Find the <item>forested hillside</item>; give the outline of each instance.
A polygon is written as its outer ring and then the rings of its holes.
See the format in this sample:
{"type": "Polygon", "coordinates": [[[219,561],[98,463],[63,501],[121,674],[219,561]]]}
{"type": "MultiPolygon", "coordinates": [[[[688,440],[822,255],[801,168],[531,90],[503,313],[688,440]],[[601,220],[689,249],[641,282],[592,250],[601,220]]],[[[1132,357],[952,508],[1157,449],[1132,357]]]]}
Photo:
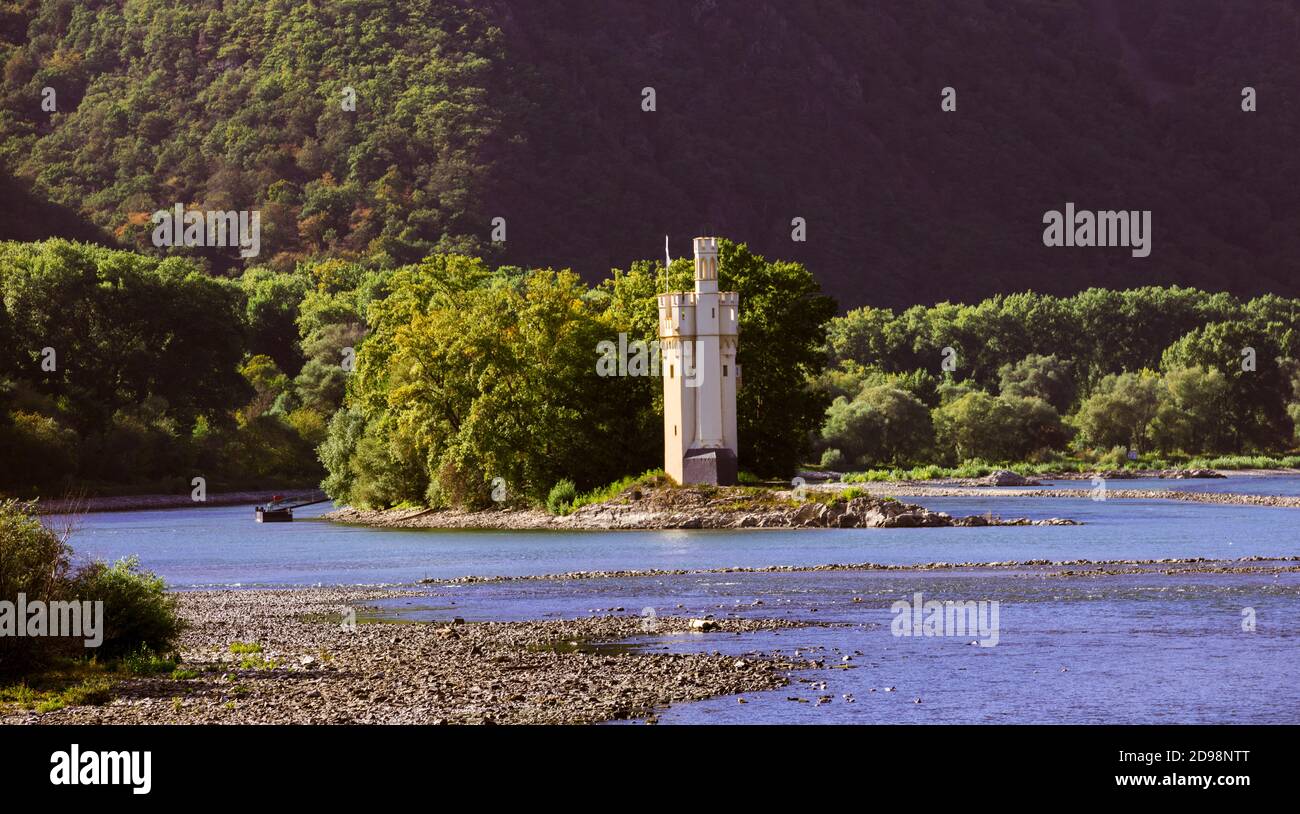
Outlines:
{"type": "MultiPolygon", "coordinates": [[[[279,2],[146,2],[26,3],[4,17],[4,109],[0,119],[0,148],[4,163],[54,201],[79,208],[128,248],[151,248],[149,214],[179,203],[204,209],[259,209],[263,213],[260,264],[273,259],[282,269],[307,256],[381,254],[404,263],[465,242],[456,236],[480,233],[481,178],[491,163],[485,144],[498,133],[511,101],[495,89],[504,71],[500,34],[482,15],[450,2],[355,2],[322,4],[279,2]],[[40,105],[43,87],[54,88],[57,113],[44,112],[40,105]],[[355,92],[355,111],[343,110],[346,88],[355,92]]],[[[230,250],[209,253],[211,267],[226,271],[240,259],[230,250]]]]}
{"type": "MultiPolygon", "coordinates": [[[[178,203],[211,209],[261,209],[262,255],[243,262],[231,250],[205,250],[211,269],[237,274],[240,263],[290,270],[298,260],[328,256],[393,265],[418,261],[434,250],[466,250],[515,265],[572,267],[590,282],[660,251],[665,232],[680,255],[696,233],[730,234],[763,253],[804,263],[843,307],[961,301],[1028,289],[1049,293],[1174,283],[1241,294],[1300,294],[1293,259],[1300,250],[1300,163],[1294,145],[1300,122],[1299,10],[1281,0],[1220,4],[1070,0],[1035,3],[718,2],[363,0],[323,3],[16,0],[0,6],[0,163],[47,201],[79,213],[125,247],[148,250],[148,213],[178,203]],[[1041,217],[1071,200],[1088,209],[1151,209],[1155,233],[1150,257],[1134,258],[1125,250],[1044,248],[1041,217]],[[791,242],[791,217],[807,219],[807,242],[791,242]],[[940,112],[940,90],[956,87],[957,111],[940,112]],[[1241,88],[1258,92],[1258,112],[1241,112],[1241,88]],[[504,245],[490,242],[494,216],[509,224],[504,245]],[[57,112],[40,107],[45,87],[56,91],[57,112]],[[655,89],[655,111],[641,109],[645,87],[655,89]],[[348,87],[356,91],[355,112],[342,109],[348,87]]],[[[6,194],[6,218],[26,216],[6,194]]]]}

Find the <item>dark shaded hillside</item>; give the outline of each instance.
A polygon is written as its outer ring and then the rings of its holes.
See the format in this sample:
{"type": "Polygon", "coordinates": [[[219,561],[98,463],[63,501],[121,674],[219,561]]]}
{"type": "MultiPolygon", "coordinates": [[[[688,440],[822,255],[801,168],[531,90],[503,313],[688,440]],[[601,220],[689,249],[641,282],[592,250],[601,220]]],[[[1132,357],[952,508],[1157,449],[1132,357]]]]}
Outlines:
{"type": "MultiPolygon", "coordinates": [[[[1087,287],[1177,283],[1242,294],[1300,294],[1300,158],[1300,12],[1290,3],[1087,0],[888,3],[737,1],[658,2],[549,0],[289,2],[136,2],[123,14],[116,2],[28,2],[7,9],[1,27],[0,160],[53,202],[75,208],[128,244],[148,246],[142,216],[178,201],[212,208],[261,207],[264,216],[263,261],[287,268],[304,256],[382,254],[403,263],[436,249],[487,251],[491,217],[507,217],[508,239],[498,258],[523,265],[572,266],[591,280],[641,257],[659,258],[668,233],[675,256],[689,251],[689,237],[707,231],[746,241],[759,253],[805,262],[844,307],[977,299],[1027,288],[1064,295],[1087,287]],[[1125,249],[1045,249],[1041,215],[1068,201],[1087,209],[1151,209],[1155,231],[1151,257],[1133,259],[1125,249]],[[68,102],[54,117],[38,111],[39,91],[48,83],[68,102]],[[341,114],[337,94],[350,83],[361,93],[356,114],[341,114]],[[957,113],[940,112],[940,89],[951,84],[959,92],[957,113]],[[1243,85],[1258,88],[1259,113],[1240,112],[1243,85]],[[807,218],[808,242],[790,241],[790,219],[807,218]],[[640,110],[645,86],[656,90],[657,112],[640,110]]],[[[237,262],[228,254],[209,257],[219,269],[237,262]]]]}
{"type": "Polygon", "coordinates": [[[526,149],[509,171],[495,174],[487,208],[512,215],[507,256],[522,261],[577,264],[590,273],[661,253],[662,234],[672,234],[674,254],[689,251],[689,237],[706,230],[743,238],[761,253],[805,261],[843,306],[961,300],[1028,288],[1064,294],[1093,285],[1117,287],[1174,282],[1243,293],[1300,293],[1300,152],[1300,15],[1287,3],[1084,2],[1024,3],[574,3],[496,2],[509,54],[538,73],[526,149]],[[1042,214],[1068,201],[1086,209],[1153,209],[1154,248],[1141,260],[1120,249],[1048,249],[1041,244],[1042,214]],[[798,214],[808,220],[807,244],[790,242],[790,219],[798,214]],[[1240,112],[1241,86],[1258,89],[1260,112],[1240,112]],[[958,112],[940,112],[940,90],[957,87],[958,112]],[[656,87],[658,112],[639,110],[641,87],[656,87]]]}
{"type": "Polygon", "coordinates": [[[0,211],[0,240],[34,241],[52,237],[57,237],[110,246],[112,240],[74,210],[48,201],[33,193],[24,182],[0,170],[0,202],[4,203],[0,211]]]}

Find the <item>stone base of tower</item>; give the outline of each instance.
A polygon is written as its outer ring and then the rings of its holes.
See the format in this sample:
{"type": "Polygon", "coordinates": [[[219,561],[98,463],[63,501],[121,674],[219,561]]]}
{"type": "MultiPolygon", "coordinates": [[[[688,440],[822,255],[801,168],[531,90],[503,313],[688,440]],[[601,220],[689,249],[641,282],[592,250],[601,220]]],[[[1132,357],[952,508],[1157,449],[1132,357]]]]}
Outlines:
{"type": "Polygon", "coordinates": [[[687,451],[683,459],[682,484],[734,485],[738,484],[738,465],[735,453],[727,448],[695,448],[687,451]]]}

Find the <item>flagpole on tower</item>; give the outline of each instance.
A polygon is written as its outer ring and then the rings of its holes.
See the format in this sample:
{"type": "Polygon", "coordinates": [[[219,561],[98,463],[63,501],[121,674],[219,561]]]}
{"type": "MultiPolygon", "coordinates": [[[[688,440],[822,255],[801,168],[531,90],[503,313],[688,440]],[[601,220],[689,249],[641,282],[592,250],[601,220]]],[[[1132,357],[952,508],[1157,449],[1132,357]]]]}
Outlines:
{"type": "MultiPolygon", "coordinates": [[[[665,250],[665,275],[667,275],[671,262],[671,258],[669,248],[669,239],[668,235],[665,235],[665,242],[664,246],[665,250]]],[[[666,289],[666,283],[665,285],[665,291],[666,289]]]]}

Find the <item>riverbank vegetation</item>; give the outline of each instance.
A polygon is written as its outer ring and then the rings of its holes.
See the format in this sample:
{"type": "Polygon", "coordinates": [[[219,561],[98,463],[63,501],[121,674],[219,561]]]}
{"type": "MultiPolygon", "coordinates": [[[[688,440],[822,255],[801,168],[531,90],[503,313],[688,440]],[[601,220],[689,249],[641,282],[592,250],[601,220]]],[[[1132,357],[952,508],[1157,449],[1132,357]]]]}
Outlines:
{"type": "Polygon", "coordinates": [[[236,280],[206,275],[192,259],[155,257],[52,239],[37,243],[0,243],[0,461],[0,492],[27,497],[155,491],[187,493],[199,476],[211,490],[317,484],[321,473],[314,449],[342,395],[343,371],[324,369],[319,360],[350,338],[347,307],[334,301],[329,284],[316,285],[310,274],[278,275],[255,268],[236,280]]]}
{"type": "MultiPolygon", "coordinates": [[[[439,255],[392,269],[380,260],[304,262],[288,273],[256,266],[235,279],[210,276],[188,258],[163,259],[60,240],[0,244],[0,488],[19,496],[157,491],[187,494],[198,476],[213,490],[323,484],[333,498],[362,507],[529,505],[570,512],[603,487],[661,464],[661,383],[654,370],[658,291],[691,286],[691,261],[639,262],[590,287],[568,271],[497,266],[464,255],[439,255]],[[599,348],[604,341],[647,356],[641,375],[601,376],[599,348]]],[[[1183,288],[1093,289],[1065,298],[1026,293],[962,305],[854,310],[839,318],[807,269],[723,241],[722,284],[741,294],[740,457],[747,479],[789,479],[801,464],[857,473],[863,478],[970,476],[1005,467],[1027,474],[1125,468],[1289,466],[1300,412],[1296,301],[1269,296],[1248,300],[1183,288]]]]}
{"type": "MultiPolygon", "coordinates": [[[[191,258],[158,258],[60,240],[0,244],[0,457],[0,490],[23,496],[143,491],[190,492],[196,476],[212,491],[323,483],[332,497],[362,506],[543,504],[555,483],[568,478],[577,495],[661,464],[661,382],[656,367],[657,291],[692,286],[692,262],[638,263],[591,287],[567,271],[497,267],[463,255],[434,255],[420,263],[390,269],[381,260],[306,262],[288,273],[255,266],[236,279],[208,276],[191,258]],[[620,339],[647,354],[641,376],[600,376],[597,365],[599,346],[620,339]]],[[[740,452],[750,470],[764,476],[782,476],[800,464],[825,405],[805,384],[821,368],[824,327],[835,308],[802,265],[762,259],[741,245],[723,242],[724,285],[740,292],[748,369],[739,399],[740,452]]]]}
{"type": "Polygon", "coordinates": [[[1295,423],[1300,416],[1300,341],[1295,301],[1267,295],[1249,301],[1192,289],[1151,287],[1122,291],[1091,289],[1069,298],[1026,293],[992,298],[973,305],[942,304],[902,311],[864,307],[830,322],[827,365],[814,386],[832,400],[816,442],[822,465],[832,469],[900,472],[929,465],[933,472],[983,471],[992,465],[1029,471],[1066,471],[1107,467],[1234,464],[1237,456],[1273,463],[1288,460],[1273,454],[1296,446],[1295,423]]]}
{"type": "Polygon", "coordinates": [[[1128,472],[1142,474],[1171,470],[1258,470],[1300,469],[1300,455],[1237,455],[1206,457],[1186,457],[1166,458],[1142,456],[1132,459],[1123,454],[1113,453],[1094,457],[1076,456],[1038,463],[1014,462],[991,463],[980,459],[969,460],[955,466],[943,466],[932,464],[910,467],[881,467],[842,473],[842,481],[849,483],[918,481],[983,478],[1000,471],[1010,471],[1023,476],[1079,475],[1101,472],[1128,472]]]}
{"type": "MultiPolygon", "coordinates": [[[[141,664],[167,660],[175,668],[174,647],[182,629],[174,595],[167,594],[162,580],[142,568],[133,557],[111,564],[95,561],[76,563],[65,533],[59,533],[41,522],[33,505],[7,499],[0,502],[0,599],[15,606],[7,610],[6,625],[26,625],[30,622],[23,609],[39,608],[40,629],[53,634],[55,612],[50,602],[102,603],[102,615],[80,616],[79,635],[16,635],[16,627],[0,637],[0,680],[32,675],[52,677],[59,686],[101,687],[105,670],[138,673],[141,664]],[[97,646],[86,648],[86,640],[97,640],[97,646]]],[[[23,701],[21,690],[0,690],[0,701],[23,701]]],[[[52,703],[54,698],[31,698],[52,703]]]]}

